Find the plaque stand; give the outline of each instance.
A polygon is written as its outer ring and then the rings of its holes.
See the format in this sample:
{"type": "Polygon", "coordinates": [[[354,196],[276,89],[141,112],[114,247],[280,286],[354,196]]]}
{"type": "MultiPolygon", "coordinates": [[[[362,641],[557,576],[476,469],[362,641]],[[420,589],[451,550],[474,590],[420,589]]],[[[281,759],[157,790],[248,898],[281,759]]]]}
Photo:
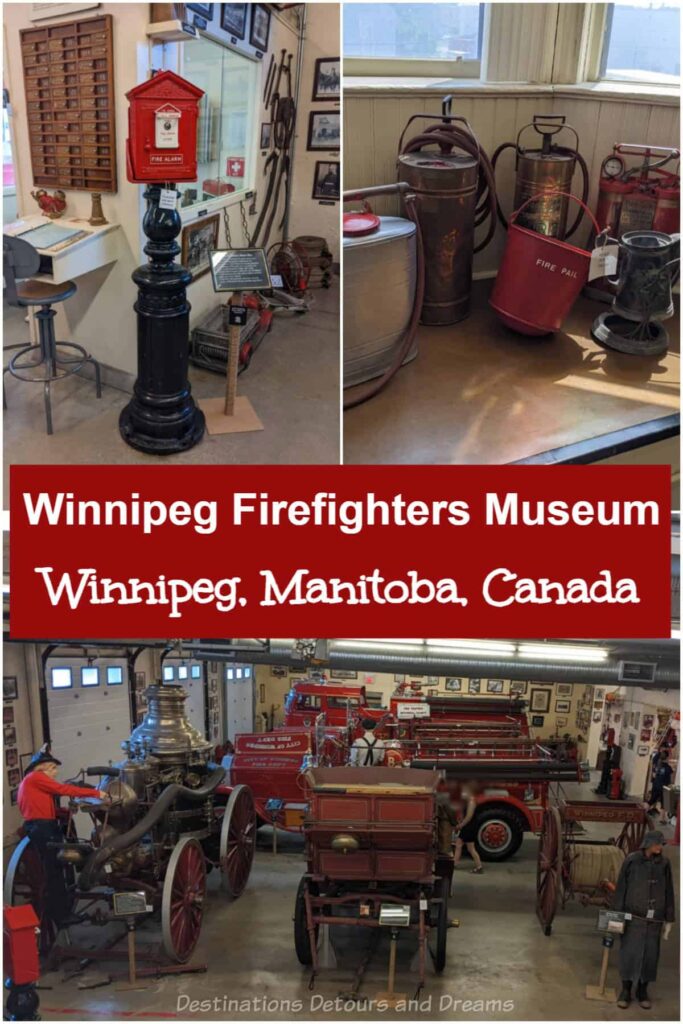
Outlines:
{"type": "MultiPolygon", "coordinates": [[[[265,429],[247,396],[236,396],[240,342],[240,325],[234,324],[229,327],[228,336],[228,356],[226,372],[226,384],[224,397],[202,399],[199,404],[205,416],[207,430],[210,435],[259,431],[265,429]]],[[[228,305],[241,306],[241,293],[234,292],[228,305]]]]}
{"type": "MultiPolygon", "coordinates": [[[[161,184],[148,184],[144,195],[148,206],[143,221],[143,230],[149,240],[144,249],[149,258],[148,264],[137,268],[131,277],[139,289],[135,310],[137,314],[138,371],[133,397],[120,415],[119,427],[122,438],[135,449],[158,455],[187,451],[201,440],[205,429],[204,416],[193,400],[188,377],[189,345],[189,304],[186,297],[186,287],[192,275],[174,259],[181,251],[175,240],[182,226],[177,209],[160,208],[161,184]]],[[[179,194],[172,185],[167,187],[179,194]]]]}

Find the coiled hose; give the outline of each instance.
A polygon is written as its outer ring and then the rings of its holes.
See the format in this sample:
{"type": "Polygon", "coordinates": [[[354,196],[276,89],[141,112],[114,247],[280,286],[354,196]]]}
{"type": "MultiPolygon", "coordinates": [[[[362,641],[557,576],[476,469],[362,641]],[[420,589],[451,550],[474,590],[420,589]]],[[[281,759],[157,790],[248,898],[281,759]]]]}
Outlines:
{"type": "Polygon", "coordinates": [[[95,884],[101,867],[117,852],[137,844],[162,817],[179,796],[191,802],[201,802],[212,795],[225,776],[225,769],[217,766],[203,787],[193,789],[177,784],[167,786],[145,815],[131,829],[112,838],[94,852],[86,862],[79,876],[79,888],[86,891],[95,884]]]}
{"type": "Polygon", "coordinates": [[[380,186],[344,194],[344,201],[351,201],[373,195],[397,192],[401,194],[406,215],[416,227],[416,291],[411,316],[400,344],[390,365],[381,377],[370,382],[363,389],[354,388],[354,394],[344,399],[344,410],[358,406],[376,396],[389,383],[403,363],[412,345],[419,323],[424,298],[425,282],[425,269],[422,236],[416,208],[416,198],[409,190],[407,183],[397,183],[396,185],[380,186]]]}

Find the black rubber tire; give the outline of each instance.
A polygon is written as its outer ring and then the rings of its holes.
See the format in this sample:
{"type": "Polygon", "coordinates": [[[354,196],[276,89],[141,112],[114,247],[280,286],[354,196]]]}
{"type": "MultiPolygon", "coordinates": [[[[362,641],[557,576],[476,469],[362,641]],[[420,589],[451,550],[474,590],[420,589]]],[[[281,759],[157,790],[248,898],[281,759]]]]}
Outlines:
{"type": "Polygon", "coordinates": [[[439,878],[436,883],[434,889],[434,895],[441,898],[442,902],[436,906],[436,922],[432,929],[436,939],[430,948],[435,972],[440,975],[446,967],[446,955],[448,928],[448,901],[451,889],[447,878],[439,878]]]}
{"type": "MultiPolygon", "coordinates": [[[[312,894],[317,894],[316,887],[304,877],[300,880],[296,896],[294,919],[294,941],[296,954],[300,963],[305,966],[310,966],[313,960],[306,918],[306,913],[304,893],[307,883],[312,894]]],[[[315,937],[317,942],[318,934],[318,929],[316,928],[315,937]]]]}
{"type": "Polygon", "coordinates": [[[494,820],[502,821],[510,828],[511,838],[508,844],[499,851],[495,851],[482,847],[478,839],[475,844],[482,861],[493,862],[499,862],[504,861],[513,856],[518,850],[523,840],[526,824],[517,812],[512,809],[504,807],[485,808],[476,815],[475,822],[478,835],[482,827],[488,822],[494,820]]]}

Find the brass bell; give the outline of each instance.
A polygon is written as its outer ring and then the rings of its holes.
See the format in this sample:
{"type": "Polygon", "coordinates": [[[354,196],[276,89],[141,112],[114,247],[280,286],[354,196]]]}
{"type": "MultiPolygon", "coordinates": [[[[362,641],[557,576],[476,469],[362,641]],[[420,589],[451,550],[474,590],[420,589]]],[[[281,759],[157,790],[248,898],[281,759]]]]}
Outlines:
{"type": "Polygon", "coordinates": [[[357,838],[348,834],[341,833],[333,837],[331,843],[331,848],[336,852],[346,854],[350,852],[355,852],[360,848],[360,844],[357,838]]]}

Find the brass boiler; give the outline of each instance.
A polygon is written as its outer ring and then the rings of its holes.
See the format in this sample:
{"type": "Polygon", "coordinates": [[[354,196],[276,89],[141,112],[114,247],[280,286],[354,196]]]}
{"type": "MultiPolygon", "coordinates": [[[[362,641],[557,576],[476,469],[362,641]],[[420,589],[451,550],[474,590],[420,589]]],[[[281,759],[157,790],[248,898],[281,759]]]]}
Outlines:
{"type": "Polygon", "coordinates": [[[473,254],[487,244],[495,229],[495,196],[491,196],[492,176],[482,185],[482,161],[490,168],[487,158],[480,150],[472,129],[465,118],[450,115],[450,97],[444,100],[444,113],[440,121],[430,115],[413,115],[406,124],[399,142],[398,180],[406,182],[416,197],[415,206],[422,234],[425,266],[425,292],[420,321],[426,325],[446,325],[462,320],[469,314],[473,254]],[[402,146],[409,124],[420,118],[431,120],[433,124],[402,146]],[[475,249],[474,239],[475,227],[484,221],[490,212],[491,226],[485,240],[475,249]],[[439,145],[440,152],[422,150],[426,145],[439,145]],[[454,141],[447,142],[444,132],[454,130],[454,141]],[[429,135],[440,132],[442,137],[430,141],[429,135]]]}
{"type": "MultiPolygon", "coordinates": [[[[534,115],[532,122],[520,128],[516,143],[503,143],[495,152],[492,159],[494,170],[500,154],[508,148],[514,148],[516,153],[516,177],[513,210],[518,210],[526,200],[545,192],[558,192],[571,193],[572,180],[578,163],[583,175],[582,200],[587,203],[589,188],[588,168],[578,150],[579,142],[577,131],[567,123],[564,115],[534,115]],[[542,137],[541,147],[536,149],[524,148],[521,143],[521,136],[531,127],[542,137]],[[552,140],[561,130],[573,133],[575,144],[573,148],[558,145],[552,140]]],[[[567,230],[569,195],[544,196],[528,205],[515,221],[518,225],[547,236],[566,239],[578,229],[585,211],[580,207],[575,220],[567,230]]],[[[501,221],[507,228],[507,222],[498,201],[498,213],[501,221]]]]}

